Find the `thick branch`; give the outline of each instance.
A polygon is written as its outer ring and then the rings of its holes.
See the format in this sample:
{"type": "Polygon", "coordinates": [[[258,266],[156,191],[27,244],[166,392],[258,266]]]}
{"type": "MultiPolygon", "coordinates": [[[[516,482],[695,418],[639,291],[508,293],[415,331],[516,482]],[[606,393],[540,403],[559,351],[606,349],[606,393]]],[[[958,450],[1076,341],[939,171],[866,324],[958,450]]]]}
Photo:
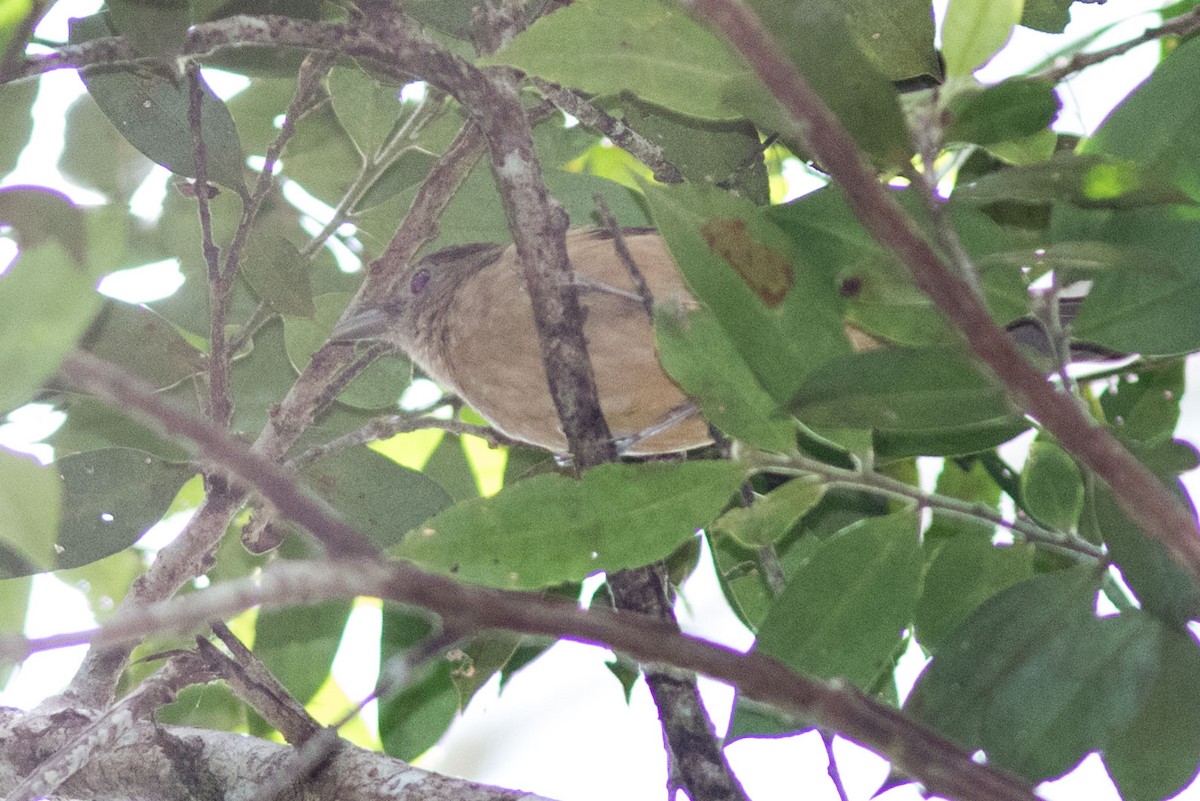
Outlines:
{"type": "Polygon", "coordinates": [[[0,639],[0,653],[14,657],[35,648],[57,647],[91,641],[106,645],[137,641],[149,631],[187,631],[216,618],[228,617],[253,606],[305,603],[360,594],[373,595],[435,611],[462,632],[500,629],[606,645],[647,664],[667,664],[699,672],[737,687],[744,696],[775,707],[805,725],[838,732],[886,756],[898,769],[922,782],[933,793],[971,801],[989,799],[1034,801],[1029,786],[995,769],[982,765],[936,735],[839,680],[824,682],[798,676],[772,659],[757,652],[746,654],[685,636],[666,623],[631,614],[597,609],[585,612],[565,600],[533,594],[462,585],[449,578],[427,574],[403,563],[349,562],[281,562],[271,566],[259,577],[236,580],[150,607],[119,614],[101,630],[56,635],[34,641],[15,638],[0,639]]]}
{"type": "MultiPolygon", "coordinates": [[[[239,734],[194,728],[140,723],[128,735],[95,754],[93,759],[60,788],[56,798],[109,799],[201,798],[178,753],[168,753],[172,743],[176,752],[187,750],[190,762],[216,782],[220,796],[231,801],[248,801],[286,769],[296,750],[289,746],[239,734]]],[[[343,743],[318,774],[294,786],[296,801],[493,801],[550,801],[541,797],[427,772],[382,754],[343,743]]],[[[15,777],[28,772],[41,750],[54,750],[86,725],[86,720],[61,714],[46,717],[6,709],[0,712],[0,794],[7,796],[15,785],[15,777]]]]}
{"type": "Polygon", "coordinates": [[[994,372],[1018,405],[1039,421],[1070,452],[1110,485],[1123,511],[1148,534],[1163,543],[1175,561],[1200,581],[1200,535],[1191,514],[1144,465],[1137,461],[1107,430],[1090,419],[1069,396],[1056,392],[1040,372],[1028,364],[1008,336],[995,325],[983,304],[962,278],[947,269],[913,222],[888,195],[848,132],[785,56],[749,7],[733,0],[695,0],[689,4],[735,45],[788,113],[794,124],[792,131],[844,190],[855,216],[880,244],[897,255],[910,271],[916,284],[961,330],[974,354],[994,372]]]}

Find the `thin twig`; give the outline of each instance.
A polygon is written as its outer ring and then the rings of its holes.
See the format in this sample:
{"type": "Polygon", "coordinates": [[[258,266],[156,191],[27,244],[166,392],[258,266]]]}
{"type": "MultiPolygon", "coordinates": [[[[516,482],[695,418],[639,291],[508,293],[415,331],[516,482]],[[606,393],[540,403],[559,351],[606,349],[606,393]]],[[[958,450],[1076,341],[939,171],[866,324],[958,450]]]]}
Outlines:
{"type": "Polygon", "coordinates": [[[1143,44],[1170,36],[1185,38],[1200,29],[1200,6],[1176,17],[1156,28],[1147,28],[1142,34],[1127,41],[1110,47],[1089,53],[1077,53],[1047,69],[1030,76],[1034,79],[1045,80],[1056,84],[1068,76],[1101,62],[1124,54],[1143,44]]]}
{"type": "Polygon", "coordinates": [[[196,198],[202,236],[202,251],[206,262],[210,312],[210,350],[208,364],[209,386],[209,414],[218,426],[227,427],[232,417],[232,399],[230,393],[230,360],[225,339],[229,296],[221,277],[220,252],[214,241],[210,203],[211,194],[208,180],[207,149],[202,127],[203,85],[198,62],[190,62],[186,70],[189,92],[189,120],[193,141],[196,198]]]}
{"type": "Polygon", "coordinates": [[[663,150],[624,122],[598,108],[579,93],[533,76],[532,81],[545,96],[559,108],[577,119],[586,127],[605,135],[615,144],[630,153],[650,169],[655,179],[666,184],[680,184],[685,180],[678,167],[667,159],[663,150]]]}
{"type": "Polygon", "coordinates": [[[654,319],[654,298],[645,277],[636,263],[625,242],[620,228],[604,197],[598,193],[593,196],[603,229],[611,236],[615,251],[631,277],[636,293],[651,323],[654,319]]]}
{"type": "Polygon", "coordinates": [[[518,441],[510,439],[491,427],[471,424],[459,420],[438,418],[423,414],[401,414],[377,418],[368,422],[359,429],[307,450],[286,462],[286,466],[294,470],[300,470],[318,460],[335,452],[368,443],[389,438],[398,434],[428,429],[437,429],[459,435],[470,435],[479,437],[487,441],[491,447],[523,445],[518,441]]]}
{"type": "Polygon", "coordinates": [[[756,453],[746,457],[747,463],[769,472],[800,476],[817,475],[829,486],[866,492],[884,497],[912,501],[920,508],[927,508],[954,518],[976,523],[985,522],[1007,528],[1028,542],[1066,554],[1077,560],[1105,560],[1106,556],[1100,548],[1077,535],[1044,528],[1028,518],[1008,519],[990,506],[935,493],[928,493],[914,486],[869,469],[852,469],[837,467],[805,456],[756,453]]]}

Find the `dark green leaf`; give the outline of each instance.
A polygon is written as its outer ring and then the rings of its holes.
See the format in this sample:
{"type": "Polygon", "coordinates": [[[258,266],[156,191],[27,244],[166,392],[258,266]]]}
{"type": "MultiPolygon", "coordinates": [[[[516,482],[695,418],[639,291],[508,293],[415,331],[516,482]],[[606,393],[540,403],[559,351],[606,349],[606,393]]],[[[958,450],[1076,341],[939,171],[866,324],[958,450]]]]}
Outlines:
{"type": "Polygon", "coordinates": [[[242,273],[260,299],[266,301],[274,310],[283,314],[311,318],[316,315],[310,278],[310,266],[291,242],[276,234],[260,234],[252,237],[245,253],[241,268],[242,273]]]}
{"type": "Polygon", "coordinates": [[[677,167],[687,180],[714,183],[726,187],[760,205],[766,205],[769,199],[768,175],[762,156],[763,148],[756,128],[744,120],[722,123],[699,120],[670,112],[633,98],[626,98],[621,100],[625,123],[663,149],[666,159],[677,167]]]}
{"type": "Polygon", "coordinates": [[[63,482],[62,520],[58,538],[59,552],[56,567],[63,568],[84,565],[129,547],[152,525],[160,520],[183,484],[196,473],[190,465],[167,462],[150,454],[129,449],[114,448],[66,456],[53,463],[63,482]]]}
{"type": "Polygon", "coordinates": [[[901,631],[909,622],[915,606],[920,565],[916,516],[910,511],[864,520],[826,540],[790,580],[783,594],[777,599],[759,631],[756,648],[780,660],[799,673],[825,678],[840,676],[863,688],[870,687],[899,641],[901,631]]]}
{"type": "Polygon", "coordinates": [[[50,570],[55,560],[55,545],[58,534],[62,491],[58,476],[52,468],[40,465],[30,457],[0,448],[0,543],[24,560],[36,571],[50,570]]]}
{"type": "Polygon", "coordinates": [[[388,551],[391,556],[409,559],[433,570],[452,574],[465,581],[509,588],[537,588],[581,579],[593,573],[637,567],[665,558],[700,527],[712,521],[737,489],[744,476],[743,468],[731,462],[691,462],[687,463],[606,464],[588,471],[579,481],[558,475],[540,475],[507,487],[496,496],[459,503],[406,535],[403,541],[388,551]]]}
{"type": "Polygon", "coordinates": [[[384,751],[395,758],[411,761],[426,751],[440,738],[459,711],[458,694],[451,680],[452,664],[446,659],[430,659],[409,673],[405,660],[419,644],[433,633],[428,617],[391,604],[384,604],[382,625],[380,676],[381,688],[385,691],[379,702],[378,725],[384,751]]]}
{"type": "MultiPolygon", "coordinates": [[[[833,4],[820,0],[753,0],[752,5],[775,40],[786,52],[806,79],[848,129],[859,145],[881,164],[897,165],[911,158],[911,144],[891,80],[922,74],[941,75],[933,45],[933,21],[928,7],[910,0],[886,4],[857,0],[833,4]],[[889,56],[906,50],[908,58],[902,63],[891,62],[889,56]]],[[[731,75],[724,99],[764,128],[780,130],[778,103],[757,82],[731,75]]]]}
{"type": "Polygon", "coordinates": [[[1101,212],[1071,212],[1062,208],[1055,211],[1055,239],[1098,239],[1115,245],[1131,256],[1129,261],[1095,275],[1095,283],[1072,326],[1076,338],[1122,352],[1161,355],[1184,353],[1200,349],[1200,222],[1189,209],[1179,208],[1147,208],[1101,212]]]}
{"type": "Polygon", "coordinates": [[[312,487],[344,516],[349,523],[365,535],[379,548],[387,548],[398,542],[405,532],[419,525],[450,504],[450,499],[443,489],[423,474],[403,467],[367,448],[354,448],[339,451],[306,468],[302,474],[312,487]]]}
{"type": "Polygon", "coordinates": [[[1062,33],[1070,19],[1069,8],[1075,0],[1025,0],[1020,24],[1033,29],[1049,33],[1062,33]]]}
{"type": "MultiPolygon", "coordinates": [[[[160,72],[122,68],[115,70],[90,70],[82,73],[83,81],[99,107],[128,141],[149,158],[177,174],[192,178],[196,176],[194,139],[189,119],[190,104],[188,82],[160,72]]],[[[206,147],[207,179],[245,195],[243,154],[237,131],[227,108],[199,76],[202,87],[200,132],[206,147]]],[[[101,14],[71,21],[71,42],[75,44],[110,35],[111,31],[101,14]]]]}
{"type": "Polygon", "coordinates": [[[1132,161],[1146,168],[1160,182],[1164,181],[1184,191],[1194,200],[1200,200],[1200,170],[1193,155],[1200,147],[1200,89],[1194,79],[1200,64],[1200,42],[1193,38],[1184,41],[1156,68],[1151,76],[1109,115],[1097,131],[1080,146],[1083,153],[1101,153],[1132,161]]]}
{"type": "MultiPolygon", "coordinates": [[[[1171,625],[1181,627],[1200,614],[1200,589],[1191,575],[1178,565],[1159,540],[1149,537],[1131,522],[1116,502],[1109,488],[1097,481],[1089,496],[1089,518],[1094,521],[1124,579],[1137,595],[1144,610],[1171,625]]],[[[1176,479],[1171,481],[1183,501],[1186,497],[1176,479]]]]}
{"type": "Polygon", "coordinates": [[[551,81],[596,94],[615,94],[626,90],[650,102],[689,115],[712,119],[728,119],[740,116],[726,105],[722,95],[732,76],[749,80],[749,70],[711,33],[682,10],[653,0],[580,0],[538,20],[493,56],[483,60],[483,64],[506,64],[551,81]]]}
{"type": "Polygon", "coordinates": [[[371,185],[354,207],[354,212],[360,212],[374,207],[403,191],[420,183],[437,160],[436,156],[424,150],[413,148],[406,151],[391,164],[371,185]]]}
{"type": "MultiPolygon", "coordinates": [[[[798,673],[823,678],[841,677],[867,690],[886,672],[901,641],[901,631],[910,623],[917,597],[921,563],[916,516],[909,511],[883,517],[869,518],[851,526],[825,542],[789,580],[785,591],[775,600],[758,633],[757,650],[780,661],[798,673]]],[[[740,708],[730,729],[733,737],[756,733],[744,727],[747,722],[740,708]]]]}
{"type": "Polygon", "coordinates": [[[1040,436],[1032,446],[1020,479],[1020,487],[1023,508],[1039,521],[1050,527],[1065,531],[1072,530],[1078,521],[1083,507],[1084,495],[1083,478],[1078,466],[1068,453],[1054,442],[1040,436]]]}
{"type": "Polygon", "coordinates": [[[1030,545],[1019,544],[1008,547],[995,547],[986,536],[965,534],[955,537],[939,547],[924,576],[922,594],[916,608],[917,637],[922,646],[935,652],[946,638],[983,602],[1005,588],[1032,577],[1034,549],[1030,545]]]}
{"type": "Polygon", "coordinates": [[[42,384],[57,370],[62,359],[73,348],[101,306],[104,299],[93,290],[94,280],[79,270],[57,243],[48,243],[39,248],[22,252],[16,263],[0,276],[0,375],[5,376],[0,386],[0,410],[10,410],[31,398],[42,384]]]}
{"type": "Polygon", "coordinates": [[[1066,202],[1082,207],[1111,208],[1133,208],[1187,202],[1187,196],[1158,179],[1152,174],[1132,161],[1094,153],[1090,154],[1058,153],[1051,159],[1027,165],[1011,167],[990,173],[957,186],[952,197],[957,201],[978,206],[1007,200],[1028,203],[1066,202]]]}
{"type": "Polygon", "coordinates": [[[778,411],[778,405],[761,386],[718,323],[713,312],[703,308],[690,311],[659,306],[655,314],[656,340],[663,367],[688,395],[699,403],[707,421],[728,436],[770,451],[786,452],[795,447],[795,423],[778,411]]]}
{"type": "Polygon", "coordinates": [[[945,132],[945,140],[949,142],[966,142],[984,145],[1029,136],[1047,128],[1056,117],[1061,107],[1052,83],[1021,79],[1010,79],[999,84],[973,91],[966,91],[953,95],[947,106],[952,119],[945,132]]]}
{"type": "Polygon", "coordinates": [[[95,355],[121,366],[158,388],[170,387],[204,370],[206,366],[205,355],[186,341],[167,320],[146,307],[127,304],[119,301],[109,301],[83,341],[83,346],[95,355]]]}
{"type": "MultiPolygon", "coordinates": [[[[16,165],[17,159],[29,140],[33,128],[32,109],[38,91],[39,81],[31,81],[10,82],[0,87],[0,106],[6,109],[6,113],[0,116],[0,174],[8,174],[16,165]]],[[[28,2],[28,0],[18,0],[18,2],[28,2]]]]}
{"type": "Polygon", "coordinates": [[[47,241],[56,241],[81,269],[88,264],[87,226],[85,212],[75,205],[66,194],[47,188],[31,186],[11,186],[0,188],[0,223],[6,223],[15,229],[17,240],[22,249],[34,250],[47,241]]]}
{"type": "Polygon", "coordinates": [[[940,79],[942,70],[934,44],[934,20],[929,3],[919,0],[899,0],[889,3],[878,3],[871,0],[852,0],[838,5],[846,14],[848,26],[856,44],[865,52],[874,64],[888,79],[893,81],[925,75],[940,79]]]}
{"type": "Polygon", "coordinates": [[[1163,633],[1149,691],[1138,714],[1131,723],[1111,739],[1103,755],[1105,765],[1126,801],[1157,801],[1174,795],[1196,776],[1198,756],[1196,745],[1200,740],[1200,695],[1194,691],[1200,684],[1200,653],[1192,636],[1182,632],[1171,631],[1163,633]]]}
{"type": "Polygon", "coordinates": [[[1144,694],[1146,670],[1152,666],[1161,630],[1151,618],[1135,612],[1098,620],[1092,611],[1099,574],[1095,568],[1085,566],[1020,582],[986,601],[942,645],[910,696],[906,709],[917,721],[929,725],[969,752],[983,747],[992,762],[1035,781],[1060,775],[1075,765],[1088,751],[1105,747],[1110,737],[1134,719],[1144,694]]]}
{"type": "Polygon", "coordinates": [[[888,348],[848,356],[828,364],[809,375],[788,405],[801,421],[815,427],[884,429],[894,431],[915,431],[946,428],[1008,419],[1015,416],[1003,389],[960,353],[950,348],[888,348]]]}
{"type": "Polygon", "coordinates": [[[117,33],[123,35],[138,52],[144,55],[171,58],[182,52],[191,18],[190,0],[106,0],[105,6],[110,20],[117,33]]]}
{"type": "Polygon", "coordinates": [[[312,605],[260,610],[255,626],[254,652],[294,698],[303,704],[312,698],[328,678],[331,665],[338,648],[353,601],[339,599],[312,605]]]}
{"type": "Polygon", "coordinates": [[[727,533],[747,548],[757,548],[772,545],[780,539],[806,514],[820,501],[824,494],[827,485],[809,478],[795,478],[764,496],[758,496],[750,507],[735,507],[724,514],[711,526],[715,530],[727,533]]]}

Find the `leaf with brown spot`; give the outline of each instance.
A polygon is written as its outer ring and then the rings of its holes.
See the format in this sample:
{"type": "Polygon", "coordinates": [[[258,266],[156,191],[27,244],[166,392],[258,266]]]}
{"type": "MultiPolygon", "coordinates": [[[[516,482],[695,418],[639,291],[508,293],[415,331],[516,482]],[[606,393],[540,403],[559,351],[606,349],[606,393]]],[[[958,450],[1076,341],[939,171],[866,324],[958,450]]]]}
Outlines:
{"type": "Polygon", "coordinates": [[[743,220],[732,218],[712,219],[702,227],[702,233],[709,248],[729,264],[762,301],[770,308],[776,307],[783,301],[794,282],[790,264],[779,252],[752,239],[743,220]]]}

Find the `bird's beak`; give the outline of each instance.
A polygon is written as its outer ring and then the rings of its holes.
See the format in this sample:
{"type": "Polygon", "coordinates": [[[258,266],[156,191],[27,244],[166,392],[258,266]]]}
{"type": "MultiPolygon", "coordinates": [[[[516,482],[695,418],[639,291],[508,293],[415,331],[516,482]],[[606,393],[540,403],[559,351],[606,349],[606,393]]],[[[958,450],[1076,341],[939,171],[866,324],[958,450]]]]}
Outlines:
{"type": "Polygon", "coordinates": [[[330,341],[352,341],[378,339],[386,330],[389,320],[387,313],[380,309],[368,307],[361,309],[349,316],[345,317],[335,325],[330,337],[330,341]]]}

